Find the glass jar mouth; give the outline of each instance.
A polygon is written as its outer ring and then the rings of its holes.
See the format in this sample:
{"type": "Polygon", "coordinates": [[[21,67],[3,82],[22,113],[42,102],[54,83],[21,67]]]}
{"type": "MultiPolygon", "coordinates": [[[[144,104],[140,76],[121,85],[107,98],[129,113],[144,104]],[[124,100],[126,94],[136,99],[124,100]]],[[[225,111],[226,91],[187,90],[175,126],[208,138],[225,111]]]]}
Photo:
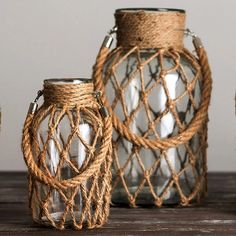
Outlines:
{"type": "Polygon", "coordinates": [[[88,83],[92,83],[92,79],[88,78],[51,78],[53,79],[48,79],[44,80],[44,84],[75,84],[88,83]]]}
{"type": "Polygon", "coordinates": [[[129,13],[141,11],[151,12],[155,13],[156,12],[174,12],[185,13],[185,10],[183,9],[166,8],[165,8],[119,8],[121,9],[116,9],[116,13],[125,12],[131,12],[129,13]]]}

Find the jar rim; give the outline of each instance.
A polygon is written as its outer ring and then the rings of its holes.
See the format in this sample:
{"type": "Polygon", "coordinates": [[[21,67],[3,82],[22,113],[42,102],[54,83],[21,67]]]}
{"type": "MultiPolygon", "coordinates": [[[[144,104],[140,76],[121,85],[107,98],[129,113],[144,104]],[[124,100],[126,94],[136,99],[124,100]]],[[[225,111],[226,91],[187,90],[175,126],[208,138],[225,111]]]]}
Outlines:
{"type": "Polygon", "coordinates": [[[132,12],[141,11],[156,12],[176,12],[183,13],[187,12],[183,9],[167,8],[144,8],[140,7],[142,8],[124,8],[116,9],[116,13],[125,12],[132,12]]]}
{"type": "Polygon", "coordinates": [[[76,84],[87,83],[91,83],[92,81],[92,79],[90,78],[52,78],[50,79],[46,79],[44,80],[44,84],[68,84],[66,83],[71,84],[76,84]]]}

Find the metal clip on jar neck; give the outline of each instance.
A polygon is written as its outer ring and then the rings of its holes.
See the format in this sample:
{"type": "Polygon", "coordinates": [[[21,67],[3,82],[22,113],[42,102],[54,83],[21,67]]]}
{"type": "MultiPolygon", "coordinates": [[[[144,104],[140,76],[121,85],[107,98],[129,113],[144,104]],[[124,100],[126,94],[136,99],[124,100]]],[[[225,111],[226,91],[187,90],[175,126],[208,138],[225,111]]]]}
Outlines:
{"type": "Polygon", "coordinates": [[[94,95],[97,100],[97,101],[99,105],[100,106],[99,111],[102,117],[105,118],[109,117],[109,113],[107,109],[104,105],[101,99],[101,95],[102,95],[101,91],[98,91],[94,92],[94,95]]]}
{"type": "Polygon", "coordinates": [[[108,33],[108,35],[106,35],[104,40],[102,44],[102,47],[108,48],[108,50],[111,46],[114,40],[113,35],[114,34],[117,32],[117,26],[114,26],[108,33]]]}
{"type": "MultiPolygon", "coordinates": [[[[104,105],[101,99],[101,91],[97,91],[95,92],[94,93],[94,97],[96,98],[99,105],[100,106],[99,111],[102,117],[105,118],[109,117],[109,113],[107,109],[104,105]]],[[[28,114],[32,114],[31,115],[35,114],[38,108],[38,103],[37,103],[39,99],[43,94],[43,90],[39,90],[37,93],[37,95],[34,101],[30,103],[29,109],[28,110],[28,114]]]]}
{"type": "Polygon", "coordinates": [[[203,48],[203,44],[199,36],[198,36],[192,31],[188,28],[184,30],[184,34],[187,36],[193,37],[192,38],[193,44],[196,50],[197,49],[203,48]]]}
{"type": "MultiPolygon", "coordinates": [[[[184,33],[187,37],[188,36],[192,37],[193,44],[195,48],[196,49],[203,48],[203,44],[199,36],[197,35],[192,31],[188,28],[186,29],[181,30],[179,31],[184,31],[184,33]]],[[[115,25],[108,33],[108,35],[106,35],[104,40],[102,46],[103,47],[110,49],[114,40],[113,34],[117,33],[117,26],[115,25]]]]}
{"type": "Polygon", "coordinates": [[[31,115],[35,114],[35,111],[36,113],[38,107],[38,103],[37,103],[39,99],[43,94],[43,91],[41,90],[40,89],[37,93],[37,95],[34,101],[35,102],[31,102],[29,107],[28,114],[32,114],[31,115]]]}

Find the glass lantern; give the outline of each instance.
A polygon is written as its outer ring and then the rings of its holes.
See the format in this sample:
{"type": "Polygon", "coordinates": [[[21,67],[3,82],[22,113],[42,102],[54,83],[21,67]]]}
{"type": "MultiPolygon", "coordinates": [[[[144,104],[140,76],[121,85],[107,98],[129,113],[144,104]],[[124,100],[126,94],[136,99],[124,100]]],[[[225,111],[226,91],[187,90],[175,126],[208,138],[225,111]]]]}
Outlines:
{"type": "Polygon", "coordinates": [[[44,103],[35,113],[30,127],[31,131],[31,146],[32,154],[36,167],[31,167],[32,160],[29,162],[29,154],[25,151],[26,145],[23,140],[23,148],[26,162],[29,168],[29,190],[30,206],[34,221],[46,225],[51,225],[57,228],[62,229],[67,226],[72,226],[77,229],[84,227],[92,228],[99,227],[104,224],[107,219],[109,211],[110,191],[110,169],[111,159],[108,153],[109,143],[109,137],[111,137],[111,125],[107,127],[107,121],[108,117],[103,118],[100,113],[100,106],[96,98],[97,94],[94,90],[93,84],[91,80],[81,79],[50,79],[44,81],[44,89],[38,95],[44,95],[44,103]]]}
{"type": "MultiPolygon", "coordinates": [[[[113,136],[113,185],[112,200],[114,204],[145,205],[179,204],[187,205],[191,202],[199,201],[206,191],[206,173],[207,123],[206,119],[196,132],[186,141],[181,142],[181,135],[192,123],[197,113],[200,109],[203,85],[201,67],[196,56],[184,47],[183,41],[185,30],[185,11],[176,9],[118,9],[115,14],[116,26],[110,33],[117,33],[117,47],[107,55],[103,65],[103,73],[102,77],[105,94],[104,98],[110,106],[110,110],[113,114],[113,123],[115,130],[113,136]],[[156,143],[160,143],[159,147],[156,143]]],[[[98,69],[101,64],[99,60],[105,57],[106,44],[110,43],[109,35],[96,61],[94,77],[99,81],[96,86],[100,85],[98,69]]]]}

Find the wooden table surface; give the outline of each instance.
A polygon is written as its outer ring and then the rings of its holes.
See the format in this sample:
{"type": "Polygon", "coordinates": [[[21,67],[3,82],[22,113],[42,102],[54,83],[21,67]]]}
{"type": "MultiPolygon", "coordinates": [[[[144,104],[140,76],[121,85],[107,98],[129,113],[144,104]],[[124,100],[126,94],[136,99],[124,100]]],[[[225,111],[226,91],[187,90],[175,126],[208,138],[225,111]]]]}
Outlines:
{"type": "Polygon", "coordinates": [[[207,199],[200,206],[180,208],[139,208],[133,209],[112,207],[108,223],[104,227],[100,229],[76,231],[70,230],[60,231],[40,226],[32,222],[30,214],[27,207],[27,186],[26,173],[8,172],[4,172],[0,174],[0,235],[21,235],[19,236],[30,235],[37,236],[42,235],[46,236],[57,235],[107,235],[111,236],[120,235],[165,235],[170,236],[175,235],[179,235],[183,236],[188,235],[228,235],[236,235],[236,173],[209,173],[209,194],[207,199]]]}

